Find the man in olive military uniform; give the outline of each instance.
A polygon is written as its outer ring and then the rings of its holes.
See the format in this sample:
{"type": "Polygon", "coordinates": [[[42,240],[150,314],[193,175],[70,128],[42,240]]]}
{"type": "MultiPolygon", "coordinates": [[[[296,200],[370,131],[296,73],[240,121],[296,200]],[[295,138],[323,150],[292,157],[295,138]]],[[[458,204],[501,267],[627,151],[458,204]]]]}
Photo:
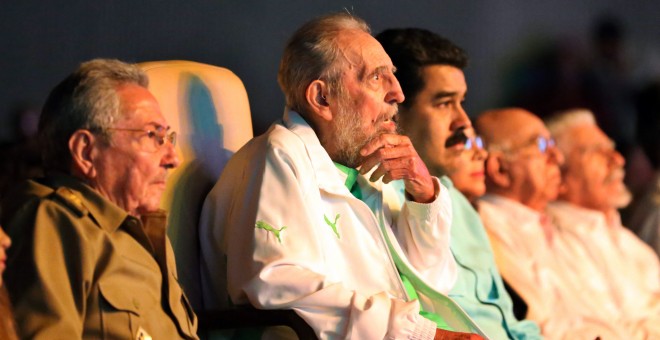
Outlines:
{"type": "Polygon", "coordinates": [[[21,337],[35,339],[74,339],[79,338],[128,339],[196,339],[197,320],[178,282],[172,249],[165,230],[166,214],[158,208],[168,171],[180,163],[174,151],[175,133],[170,131],[155,99],[147,89],[147,77],[138,67],[113,60],[94,60],[83,64],[52,91],[43,109],[39,124],[39,134],[46,177],[21,184],[2,201],[2,221],[14,243],[8,259],[6,281],[15,309],[16,319],[21,337]]]}

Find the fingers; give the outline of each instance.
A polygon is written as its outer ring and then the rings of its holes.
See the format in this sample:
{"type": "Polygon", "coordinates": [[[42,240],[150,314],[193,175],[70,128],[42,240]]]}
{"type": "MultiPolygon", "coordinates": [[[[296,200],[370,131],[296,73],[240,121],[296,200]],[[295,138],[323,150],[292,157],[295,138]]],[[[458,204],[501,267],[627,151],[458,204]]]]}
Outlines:
{"type": "Polygon", "coordinates": [[[413,179],[420,175],[429,174],[422,162],[412,144],[407,136],[388,134],[383,134],[373,140],[363,147],[360,153],[367,156],[360,167],[360,174],[366,174],[377,166],[370,177],[370,181],[376,181],[381,178],[387,183],[393,180],[404,179],[413,179]],[[420,166],[425,168],[420,172],[420,166]]]}
{"type": "Polygon", "coordinates": [[[415,159],[412,157],[404,157],[392,159],[382,161],[376,170],[370,175],[370,181],[375,181],[383,177],[383,182],[388,183],[393,180],[404,179],[411,179],[416,177],[417,173],[415,165],[415,159]]]}
{"type": "Polygon", "coordinates": [[[367,173],[372,170],[375,166],[380,165],[384,170],[388,171],[399,168],[403,166],[408,166],[412,165],[411,158],[418,156],[410,144],[405,146],[395,146],[385,147],[376,151],[371,155],[365,159],[360,168],[360,173],[363,174],[367,173]]]}
{"type": "Polygon", "coordinates": [[[364,146],[360,152],[361,156],[366,156],[370,155],[381,148],[402,145],[412,145],[409,138],[406,136],[394,134],[389,134],[385,133],[387,134],[382,134],[372,140],[364,146]]]}
{"type": "Polygon", "coordinates": [[[404,179],[405,183],[406,191],[412,196],[415,201],[427,203],[433,200],[435,190],[431,177],[425,165],[417,153],[408,137],[399,135],[389,134],[383,134],[368,143],[361,149],[361,154],[366,157],[360,167],[360,173],[363,174],[367,173],[376,167],[370,177],[370,181],[376,181],[382,178],[384,183],[388,183],[394,180],[404,179]]]}
{"type": "MultiPolygon", "coordinates": [[[[411,155],[418,156],[408,137],[399,135],[383,134],[371,141],[363,147],[360,153],[366,157],[360,168],[360,173],[364,174],[370,171],[374,167],[379,164],[382,166],[385,161],[394,159],[405,158],[411,155]]],[[[387,170],[388,170],[394,167],[388,167],[387,170]]]]}

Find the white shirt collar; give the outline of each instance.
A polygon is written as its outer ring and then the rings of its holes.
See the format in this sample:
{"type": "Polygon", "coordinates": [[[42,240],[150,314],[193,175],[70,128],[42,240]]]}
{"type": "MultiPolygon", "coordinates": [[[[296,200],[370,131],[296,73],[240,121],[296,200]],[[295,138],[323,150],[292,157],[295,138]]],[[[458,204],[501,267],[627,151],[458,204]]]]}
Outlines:
{"type": "Polygon", "coordinates": [[[485,194],[480,200],[484,201],[501,208],[502,213],[509,215],[512,220],[525,223],[530,222],[536,224],[540,223],[541,215],[540,213],[516,201],[499,195],[491,194],[485,194]]]}

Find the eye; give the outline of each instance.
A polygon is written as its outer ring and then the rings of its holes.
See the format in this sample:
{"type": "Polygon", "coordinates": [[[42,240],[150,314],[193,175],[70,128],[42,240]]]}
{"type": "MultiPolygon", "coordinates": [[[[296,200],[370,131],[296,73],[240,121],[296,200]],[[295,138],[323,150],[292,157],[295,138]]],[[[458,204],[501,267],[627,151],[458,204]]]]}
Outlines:
{"type": "Polygon", "coordinates": [[[147,136],[155,141],[159,145],[163,145],[165,142],[164,138],[165,137],[161,136],[161,133],[153,131],[147,131],[147,136]]]}
{"type": "Polygon", "coordinates": [[[449,106],[451,102],[452,101],[446,100],[448,101],[443,101],[439,102],[434,105],[435,106],[439,108],[445,108],[449,106]]]}
{"type": "Polygon", "coordinates": [[[381,72],[377,71],[376,71],[370,76],[369,81],[373,84],[379,83],[383,76],[381,72]]]}

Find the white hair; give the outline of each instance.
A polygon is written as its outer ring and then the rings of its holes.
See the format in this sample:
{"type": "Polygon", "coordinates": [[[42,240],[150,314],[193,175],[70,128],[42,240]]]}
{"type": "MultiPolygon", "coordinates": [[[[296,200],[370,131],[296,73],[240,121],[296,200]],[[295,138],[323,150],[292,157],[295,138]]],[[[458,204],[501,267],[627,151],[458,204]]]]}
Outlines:
{"type": "Polygon", "coordinates": [[[341,73],[344,69],[342,56],[344,46],[340,46],[338,38],[342,32],[351,30],[360,31],[370,34],[370,28],[364,20],[347,12],[339,12],[314,19],[308,22],[296,31],[287,44],[282,57],[278,74],[278,82],[285,95],[287,107],[305,116],[309,108],[306,97],[306,89],[312,81],[324,78],[328,85],[328,93],[336,96],[342,88],[340,84],[341,73]]]}
{"type": "MultiPolygon", "coordinates": [[[[556,140],[557,146],[568,158],[568,154],[573,151],[572,134],[576,127],[587,126],[597,126],[596,120],[592,112],[586,109],[573,109],[556,113],[549,118],[545,122],[548,129],[556,140]]],[[[609,205],[613,208],[622,208],[627,206],[632,198],[632,194],[622,182],[616,193],[608,197],[609,205]]],[[[623,167],[613,170],[610,175],[623,177],[624,173],[623,167]]]]}
{"type": "Polygon", "coordinates": [[[546,126],[557,142],[557,146],[566,156],[571,150],[571,132],[575,127],[587,125],[597,125],[596,120],[592,112],[587,109],[579,108],[577,109],[572,109],[555,113],[549,118],[545,120],[546,126]]]}
{"type": "Polygon", "coordinates": [[[85,129],[99,134],[103,141],[110,142],[110,136],[109,129],[115,121],[121,119],[120,107],[121,103],[117,92],[118,86],[125,84],[135,84],[144,88],[148,88],[148,77],[138,66],[111,59],[95,59],[83,63],[51,91],[43,107],[39,123],[39,139],[44,167],[48,170],[55,169],[68,172],[70,166],[71,158],[68,143],[70,137],[77,129],[85,129]]]}

